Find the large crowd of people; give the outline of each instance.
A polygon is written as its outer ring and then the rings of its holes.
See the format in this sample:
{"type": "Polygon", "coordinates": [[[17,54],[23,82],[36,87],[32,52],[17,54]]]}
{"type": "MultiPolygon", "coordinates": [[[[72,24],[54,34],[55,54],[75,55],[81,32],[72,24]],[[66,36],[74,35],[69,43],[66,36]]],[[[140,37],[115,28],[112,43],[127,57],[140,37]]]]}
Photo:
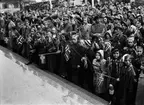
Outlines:
{"type": "MultiPolygon", "coordinates": [[[[8,12],[0,14],[0,45],[4,46],[16,53],[30,60],[27,65],[33,62],[41,66],[44,65],[48,65],[51,69],[55,68],[55,73],[78,85],[83,88],[85,88],[92,93],[109,101],[111,105],[136,105],[136,97],[139,78],[144,71],[144,56],[143,52],[144,44],[144,5],[137,7],[128,3],[118,2],[107,2],[103,3],[97,4],[93,7],[89,4],[78,6],[60,5],[51,9],[48,4],[44,3],[38,5],[30,6],[12,14],[8,13],[8,12]],[[47,58],[46,63],[44,60],[47,58]]],[[[45,69],[45,66],[42,68],[45,69]]]]}

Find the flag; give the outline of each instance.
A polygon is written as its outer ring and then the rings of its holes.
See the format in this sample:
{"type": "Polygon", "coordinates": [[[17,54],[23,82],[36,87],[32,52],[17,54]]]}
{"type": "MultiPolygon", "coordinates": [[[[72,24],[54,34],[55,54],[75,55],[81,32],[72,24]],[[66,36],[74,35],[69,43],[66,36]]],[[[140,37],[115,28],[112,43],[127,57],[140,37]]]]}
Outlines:
{"type": "Polygon", "coordinates": [[[104,80],[103,74],[98,74],[97,81],[97,85],[100,86],[104,80]]]}
{"type": "Polygon", "coordinates": [[[46,63],[45,58],[46,60],[45,55],[40,55],[41,64],[45,64],[46,63]]]}
{"type": "Polygon", "coordinates": [[[22,45],[24,41],[24,40],[23,36],[20,35],[17,40],[17,44],[22,45]]]}
{"type": "Polygon", "coordinates": [[[67,62],[70,58],[70,55],[71,51],[70,50],[70,46],[68,45],[66,45],[65,50],[65,54],[64,55],[67,62]]]}

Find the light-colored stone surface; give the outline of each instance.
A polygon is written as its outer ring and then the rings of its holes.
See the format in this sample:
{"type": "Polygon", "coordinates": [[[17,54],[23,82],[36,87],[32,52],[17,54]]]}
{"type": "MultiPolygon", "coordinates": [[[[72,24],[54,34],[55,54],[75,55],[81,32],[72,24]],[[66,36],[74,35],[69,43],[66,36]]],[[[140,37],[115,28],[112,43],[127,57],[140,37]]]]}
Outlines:
{"type": "Polygon", "coordinates": [[[21,58],[20,57],[7,50],[3,51],[0,47],[0,97],[0,101],[1,105],[106,105],[106,102],[98,98],[95,98],[98,100],[95,100],[86,95],[87,94],[82,93],[79,96],[80,91],[76,88],[71,86],[66,85],[70,82],[65,83],[53,76],[42,71],[39,71],[36,67],[32,66],[27,67],[29,66],[24,65],[23,61],[17,59],[21,58]],[[86,97],[88,98],[83,98],[86,97]]]}

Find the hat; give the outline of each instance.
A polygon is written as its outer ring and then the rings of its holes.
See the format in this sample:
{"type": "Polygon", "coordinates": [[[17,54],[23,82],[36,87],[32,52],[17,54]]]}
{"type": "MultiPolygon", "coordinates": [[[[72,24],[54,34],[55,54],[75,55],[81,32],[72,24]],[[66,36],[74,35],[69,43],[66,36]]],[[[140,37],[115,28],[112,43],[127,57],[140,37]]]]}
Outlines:
{"type": "Polygon", "coordinates": [[[126,58],[127,57],[131,57],[129,58],[133,57],[129,54],[124,54],[122,57],[122,62],[124,62],[126,58]]]}
{"type": "Polygon", "coordinates": [[[115,48],[113,48],[112,51],[112,53],[119,52],[119,49],[115,48]]]}
{"type": "Polygon", "coordinates": [[[100,54],[103,59],[104,57],[104,50],[99,50],[96,52],[100,54]]]}

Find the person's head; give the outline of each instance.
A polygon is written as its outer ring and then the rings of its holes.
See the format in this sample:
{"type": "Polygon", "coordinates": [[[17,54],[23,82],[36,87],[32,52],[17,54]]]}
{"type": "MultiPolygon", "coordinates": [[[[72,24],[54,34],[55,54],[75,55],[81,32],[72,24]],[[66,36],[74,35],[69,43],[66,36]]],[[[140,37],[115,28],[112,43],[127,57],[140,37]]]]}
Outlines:
{"type": "Polygon", "coordinates": [[[26,24],[24,25],[29,26],[29,22],[26,18],[25,23],[26,24]]]}
{"type": "Polygon", "coordinates": [[[65,17],[64,20],[64,24],[67,24],[69,21],[69,19],[65,17]]]}
{"type": "Polygon", "coordinates": [[[17,27],[21,28],[22,27],[22,23],[21,22],[17,22],[17,27]]]}
{"type": "Polygon", "coordinates": [[[72,17],[71,22],[72,24],[76,24],[76,20],[73,18],[72,17]]]}
{"type": "Polygon", "coordinates": [[[105,24],[106,22],[107,24],[108,20],[105,16],[103,20],[105,24]]]}
{"type": "Polygon", "coordinates": [[[124,22],[120,23],[122,24],[122,27],[124,30],[127,29],[127,24],[124,22]]]}
{"type": "Polygon", "coordinates": [[[130,47],[134,46],[134,41],[135,41],[134,37],[129,37],[127,40],[129,48],[130,47]]]}
{"type": "Polygon", "coordinates": [[[108,40],[106,39],[111,39],[111,35],[112,36],[110,31],[107,31],[104,36],[105,39],[108,40]]]}
{"type": "Polygon", "coordinates": [[[119,16],[115,16],[114,21],[114,23],[117,23],[115,24],[120,23],[120,17],[119,16]]]}
{"type": "Polygon", "coordinates": [[[85,16],[84,21],[85,24],[88,23],[88,18],[86,17],[85,16]]]}
{"type": "Polygon", "coordinates": [[[55,27],[52,28],[52,33],[55,34],[57,33],[57,31],[55,27]]]}
{"type": "Polygon", "coordinates": [[[121,35],[122,33],[122,27],[118,26],[117,25],[114,29],[114,30],[117,35],[121,35]]]}
{"type": "Polygon", "coordinates": [[[96,22],[94,23],[98,23],[97,24],[101,22],[101,20],[100,16],[95,16],[93,20],[96,22]]]}
{"type": "Polygon", "coordinates": [[[102,56],[100,52],[96,52],[95,57],[98,61],[99,60],[103,57],[102,56]]]}
{"type": "Polygon", "coordinates": [[[123,14],[123,18],[126,19],[128,19],[128,15],[127,14],[123,14]]]}
{"type": "Polygon", "coordinates": [[[114,59],[118,59],[120,55],[120,53],[118,49],[114,49],[112,52],[112,56],[114,59]]]}
{"type": "Polygon", "coordinates": [[[127,54],[124,58],[124,63],[128,66],[131,64],[132,56],[128,54],[128,56],[127,54]]]}
{"type": "Polygon", "coordinates": [[[143,53],[143,47],[139,46],[138,45],[136,51],[138,56],[141,56],[143,53]]]}
{"type": "Polygon", "coordinates": [[[142,25],[140,21],[138,21],[137,20],[136,25],[138,28],[142,27],[142,25]]]}
{"type": "Polygon", "coordinates": [[[31,28],[31,33],[34,33],[35,32],[35,28],[31,28]]]}

